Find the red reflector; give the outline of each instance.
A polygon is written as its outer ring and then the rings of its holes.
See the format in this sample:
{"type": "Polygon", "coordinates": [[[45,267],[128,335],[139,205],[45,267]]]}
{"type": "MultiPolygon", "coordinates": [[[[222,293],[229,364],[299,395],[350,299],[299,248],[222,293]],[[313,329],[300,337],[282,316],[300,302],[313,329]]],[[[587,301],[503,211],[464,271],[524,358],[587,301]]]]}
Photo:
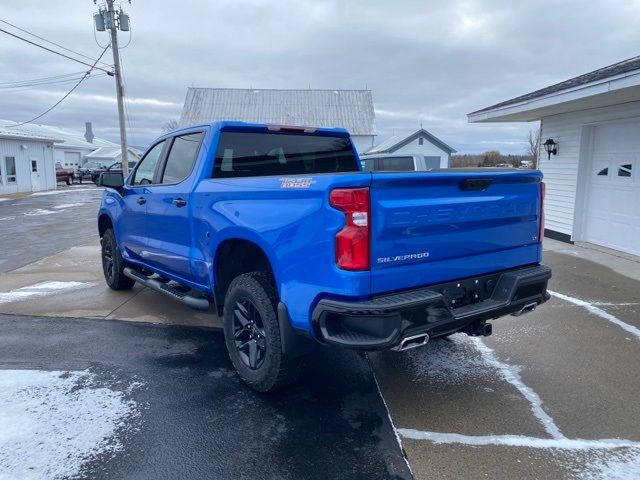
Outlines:
{"type": "Polygon", "coordinates": [[[370,234],[369,188],[339,188],[331,191],[329,200],[331,206],[345,213],[345,226],[336,234],[335,253],[335,259],[338,267],[345,270],[356,271],[368,270],[370,265],[369,255],[370,249],[370,234]]]}
{"type": "Polygon", "coordinates": [[[545,197],[546,193],[546,186],[544,182],[541,182],[540,185],[540,216],[539,214],[540,222],[538,240],[539,243],[543,243],[545,225],[544,202],[545,197]]]}

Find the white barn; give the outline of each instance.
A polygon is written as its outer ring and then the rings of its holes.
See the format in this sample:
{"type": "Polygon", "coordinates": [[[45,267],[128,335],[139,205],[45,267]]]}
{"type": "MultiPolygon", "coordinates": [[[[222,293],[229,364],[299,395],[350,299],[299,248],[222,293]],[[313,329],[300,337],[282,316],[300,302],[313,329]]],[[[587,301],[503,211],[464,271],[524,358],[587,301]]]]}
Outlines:
{"type": "Polygon", "coordinates": [[[179,124],[183,126],[226,120],[297,126],[330,127],[342,127],[348,130],[359,153],[362,153],[373,146],[376,133],[374,108],[371,90],[252,89],[199,88],[188,88],[179,124]]]}
{"type": "Polygon", "coordinates": [[[545,205],[546,224],[545,235],[567,241],[586,241],[640,256],[640,57],[636,57],[468,114],[469,122],[527,122],[541,120],[541,141],[553,140],[556,145],[556,154],[548,153],[541,147],[538,165],[544,174],[547,187],[545,205]]]}
{"type": "Polygon", "coordinates": [[[408,135],[395,135],[376,146],[366,151],[366,154],[420,154],[424,156],[426,160],[437,160],[441,168],[448,168],[451,154],[457,151],[449,146],[426,130],[422,128],[408,135]]]}

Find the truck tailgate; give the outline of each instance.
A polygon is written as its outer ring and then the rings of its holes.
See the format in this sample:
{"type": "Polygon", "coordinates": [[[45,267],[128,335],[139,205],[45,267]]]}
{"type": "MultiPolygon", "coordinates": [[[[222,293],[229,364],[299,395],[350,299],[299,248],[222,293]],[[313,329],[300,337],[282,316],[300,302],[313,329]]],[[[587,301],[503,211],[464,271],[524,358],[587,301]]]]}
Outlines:
{"type": "Polygon", "coordinates": [[[538,239],[541,203],[540,184],[542,177],[540,172],[531,170],[515,171],[490,170],[482,171],[445,170],[437,172],[415,173],[373,173],[370,190],[371,202],[371,294],[387,292],[475,276],[539,262],[541,258],[541,245],[538,239]]]}

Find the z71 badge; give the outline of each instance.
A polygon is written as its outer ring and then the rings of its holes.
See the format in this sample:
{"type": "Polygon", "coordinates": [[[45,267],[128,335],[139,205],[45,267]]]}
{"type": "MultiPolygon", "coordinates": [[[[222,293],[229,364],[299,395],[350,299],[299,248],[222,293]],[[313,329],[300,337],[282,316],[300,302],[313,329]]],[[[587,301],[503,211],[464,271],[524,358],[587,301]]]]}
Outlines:
{"type": "Polygon", "coordinates": [[[280,188],[285,189],[289,189],[308,188],[315,182],[312,177],[299,177],[295,178],[280,178],[280,184],[281,182],[280,188]]]}

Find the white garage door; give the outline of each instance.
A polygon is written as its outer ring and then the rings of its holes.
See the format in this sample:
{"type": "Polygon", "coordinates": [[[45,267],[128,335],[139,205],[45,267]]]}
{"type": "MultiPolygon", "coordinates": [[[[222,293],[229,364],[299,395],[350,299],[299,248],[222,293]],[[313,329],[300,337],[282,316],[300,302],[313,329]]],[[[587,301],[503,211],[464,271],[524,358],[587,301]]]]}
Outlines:
{"type": "Polygon", "coordinates": [[[587,193],[587,209],[585,213],[585,240],[594,243],[630,253],[640,255],[640,122],[603,125],[594,128],[593,158],[589,185],[587,193]]]}
{"type": "Polygon", "coordinates": [[[64,168],[76,168],[80,166],[81,155],[80,152],[70,152],[64,151],[64,168]]]}

